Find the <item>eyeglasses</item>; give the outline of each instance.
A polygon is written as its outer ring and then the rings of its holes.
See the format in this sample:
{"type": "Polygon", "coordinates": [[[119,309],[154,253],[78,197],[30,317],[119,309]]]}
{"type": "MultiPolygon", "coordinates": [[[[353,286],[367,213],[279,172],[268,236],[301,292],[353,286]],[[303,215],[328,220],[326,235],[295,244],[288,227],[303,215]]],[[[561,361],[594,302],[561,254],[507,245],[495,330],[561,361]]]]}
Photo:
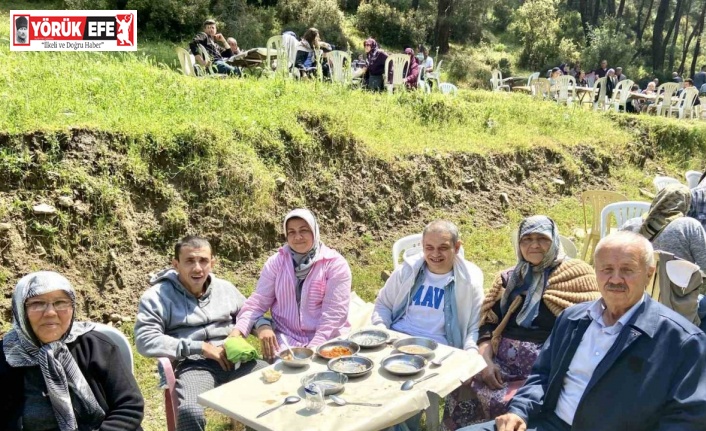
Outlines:
{"type": "Polygon", "coordinates": [[[551,239],[544,237],[536,238],[526,237],[525,237],[520,240],[520,244],[523,246],[529,246],[536,242],[538,244],[543,247],[547,247],[547,246],[551,245],[552,241],[551,239]]]}
{"type": "Polygon", "coordinates": [[[25,305],[27,312],[34,313],[43,313],[47,311],[50,305],[58,312],[68,310],[72,308],[72,303],[70,300],[63,299],[52,302],[46,302],[42,301],[30,302],[25,305]]]}
{"type": "Polygon", "coordinates": [[[363,45],[365,46],[363,47],[372,47],[372,44],[367,43],[363,45]]]}

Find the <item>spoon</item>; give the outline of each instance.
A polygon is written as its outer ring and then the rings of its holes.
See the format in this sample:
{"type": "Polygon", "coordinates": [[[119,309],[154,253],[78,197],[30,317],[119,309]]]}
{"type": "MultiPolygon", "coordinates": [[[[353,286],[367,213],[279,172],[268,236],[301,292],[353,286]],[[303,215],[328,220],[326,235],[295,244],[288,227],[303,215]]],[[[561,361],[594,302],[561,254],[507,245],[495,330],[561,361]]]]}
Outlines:
{"type": "Polygon", "coordinates": [[[292,359],[297,359],[293,351],[289,345],[285,336],[282,333],[282,341],[284,342],[285,346],[289,351],[292,357],[292,359]]]}
{"type": "Polygon", "coordinates": [[[287,396],[282,403],[261,413],[256,417],[259,418],[266,415],[279,408],[287,404],[293,404],[298,402],[302,399],[298,396],[287,396]]]}
{"type": "Polygon", "coordinates": [[[402,390],[409,390],[416,384],[433,377],[438,376],[438,373],[433,373],[416,380],[408,380],[403,383],[401,387],[402,390]]]}
{"type": "Polygon", "coordinates": [[[443,357],[438,359],[433,359],[435,360],[431,361],[431,364],[435,366],[440,366],[444,360],[451,356],[454,352],[455,351],[452,351],[443,357]]]}
{"type": "Polygon", "coordinates": [[[374,407],[379,407],[383,405],[381,404],[368,403],[354,402],[349,402],[335,395],[330,395],[329,398],[336,404],[340,406],[351,405],[369,406],[374,407]]]}

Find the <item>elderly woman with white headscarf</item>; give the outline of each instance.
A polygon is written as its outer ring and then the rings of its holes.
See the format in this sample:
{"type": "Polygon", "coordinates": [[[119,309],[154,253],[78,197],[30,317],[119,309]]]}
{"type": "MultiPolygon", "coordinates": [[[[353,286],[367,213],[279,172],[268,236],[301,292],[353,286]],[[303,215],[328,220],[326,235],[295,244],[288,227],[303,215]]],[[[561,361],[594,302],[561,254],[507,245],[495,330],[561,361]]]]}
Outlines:
{"type": "Polygon", "coordinates": [[[7,389],[0,392],[0,430],[48,431],[139,430],[143,418],[144,402],[138,386],[127,364],[123,362],[117,348],[109,338],[92,330],[95,324],[74,321],[76,306],[75,293],[69,281],[59,273],[44,271],[27,275],[18,282],[13,295],[13,327],[0,342],[0,380],[7,389]]]}
{"type": "Polygon", "coordinates": [[[471,381],[470,386],[456,396],[447,398],[444,414],[443,429],[454,430],[468,425],[493,419],[505,413],[507,403],[526,379],[544,342],[548,338],[557,316],[566,308],[577,303],[598,299],[600,295],[593,268],[583,261],[566,257],[561,246],[558,230],[553,220],[546,216],[539,215],[525,218],[520,224],[518,234],[517,265],[497,275],[492,287],[486,294],[482,307],[478,343],[479,351],[489,365],[471,381]]]}
{"type": "Polygon", "coordinates": [[[283,228],[287,243],[268,259],[262,271],[254,293],[247,299],[236,320],[236,329],[243,335],[247,335],[256,324],[261,326],[255,328],[258,337],[261,341],[264,358],[272,360],[279,351],[284,337],[291,346],[314,347],[348,332],[350,327],[348,316],[351,288],[351,271],[344,257],[334,250],[327,247],[320,239],[318,222],[312,212],[306,209],[295,209],[285,216],[283,228]],[[272,325],[263,324],[259,319],[270,309],[272,325]]]}

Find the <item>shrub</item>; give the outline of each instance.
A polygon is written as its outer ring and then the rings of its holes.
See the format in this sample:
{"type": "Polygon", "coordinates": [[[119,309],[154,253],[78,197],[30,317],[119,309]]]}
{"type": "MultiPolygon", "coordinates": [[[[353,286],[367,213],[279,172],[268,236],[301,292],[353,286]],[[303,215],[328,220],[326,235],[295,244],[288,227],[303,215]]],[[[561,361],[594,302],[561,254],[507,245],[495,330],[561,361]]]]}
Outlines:
{"type": "Polygon", "coordinates": [[[615,21],[609,20],[605,20],[602,26],[591,29],[588,36],[589,44],[583,51],[581,55],[581,61],[585,68],[589,70],[597,67],[602,59],[607,59],[610,67],[621,66],[625,75],[631,74],[634,75],[638,70],[631,66],[634,50],[623,32],[616,31],[616,25],[615,21]]]}
{"type": "Polygon", "coordinates": [[[300,36],[310,27],[314,27],[318,29],[321,35],[322,40],[332,43],[345,50],[347,41],[344,34],[343,27],[343,15],[338,7],[337,0],[280,0],[276,7],[276,15],[281,23],[283,30],[292,30],[300,36]]]}
{"type": "Polygon", "coordinates": [[[272,36],[280,33],[280,25],[276,18],[276,12],[274,8],[270,7],[259,7],[247,4],[245,0],[232,0],[224,4],[220,4],[215,7],[214,11],[217,15],[219,20],[224,24],[223,35],[235,37],[240,47],[245,48],[264,46],[268,38],[272,36]]]}
{"type": "Polygon", "coordinates": [[[519,63],[523,66],[537,70],[542,69],[549,65],[553,65],[568,61],[570,57],[576,57],[578,49],[574,40],[570,37],[565,37],[562,31],[562,22],[559,15],[559,0],[527,0],[514,14],[510,29],[522,44],[522,50],[519,57],[519,63]]]}
{"type": "MultiPolygon", "coordinates": [[[[129,0],[126,8],[136,10],[138,14],[137,27],[149,35],[159,35],[177,41],[192,36],[202,28],[203,21],[210,16],[209,8],[210,0],[129,0]]],[[[68,1],[85,1],[83,0],[64,0],[68,1]]]]}
{"type": "Polygon", "coordinates": [[[364,3],[359,6],[357,16],[356,24],[357,28],[368,36],[375,38],[379,43],[396,47],[413,46],[426,39],[427,27],[416,19],[413,10],[403,11],[398,9],[388,4],[374,0],[370,3],[364,3]]]}

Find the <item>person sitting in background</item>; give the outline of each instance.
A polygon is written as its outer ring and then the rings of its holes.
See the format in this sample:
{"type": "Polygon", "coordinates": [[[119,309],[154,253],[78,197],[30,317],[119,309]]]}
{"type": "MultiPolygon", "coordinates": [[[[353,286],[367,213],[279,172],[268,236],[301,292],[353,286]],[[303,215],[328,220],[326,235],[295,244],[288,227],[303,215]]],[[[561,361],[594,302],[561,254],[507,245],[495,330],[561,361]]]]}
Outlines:
{"type": "Polygon", "coordinates": [[[705,65],[701,67],[700,71],[695,74],[694,75],[692,79],[693,79],[694,86],[701,91],[701,89],[705,84],[706,86],[706,65],[705,65]]]}
{"type": "Polygon", "coordinates": [[[420,53],[423,55],[423,58],[420,62],[420,67],[423,69],[424,73],[429,73],[433,72],[434,66],[434,62],[433,58],[429,55],[429,51],[427,47],[423,45],[420,45],[419,48],[420,53]]]}
{"type": "Polygon", "coordinates": [[[594,252],[595,272],[602,299],[569,307],[559,316],[526,382],[509,403],[508,412],[487,423],[464,428],[463,431],[569,431],[650,431],[661,430],[702,431],[706,422],[706,334],[680,315],[649,297],[644,291],[655,270],[652,246],[645,237],[629,232],[619,232],[600,239],[594,252]]]}
{"type": "Polygon", "coordinates": [[[285,337],[290,346],[310,347],[314,348],[336,337],[347,334],[350,328],[348,317],[351,289],[351,270],[345,258],[334,250],[327,247],[320,239],[319,226],[315,216],[308,209],[295,209],[286,215],[283,224],[283,232],[287,242],[265,263],[253,294],[248,298],[238,315],[234,333],[238,335],[247,335],[254,326],[261,343],[263,354],[267,360],[273,360],[283,346],[285,337]],[[271,311],[271,321],[261,322],[267,310],[271,311]]]}
{"type": "Polygon", "coordinates": [[[233,56],[242,53],[242,51],[239,47],[236,39],[232,37],[228,37],[227,39],[227,43],[229,47],[231,56],[233,56]]]}
{"type": "Polygon", "coordinates": [[[623,71],[622,67],[616,67],[615,70],[615,75],[618,83],[619,82],[620,82],[627,79],[627,77],[622,73],[623,71]]]}
{"type": "Polygon", "coordinates": [[[683,82],[682,78],[679,74],[678,72],[674,71],[672,74],[672,82],[678,83],[682,83],[683,82]]]}
{"type": "MultiPolygon", "coordinates": [[[[677,91],[676,96],[680,96],[682,92],[686,89],[691,88],[699,88],[695,87],[694,82],[691,78],[687,78],[683,83],[683,88],[677,91]]],[[[694,99],[693,106],[697,106],[700,105],[700,100],[698,96],[694,99]]]]}
{"type": "Polygon", "coordinates": [[[567,258],[562,249],[556,224],[548,217],[539,215],[525,218],[520,224],[518,234],[517,265],[498,274],[482,305],[478,346],[488,366],[471,382],[470,393],[462,400],[447,396],[444,412],[443,430],[451,430],[492,419],[507,412],[507,401],[529,376],[531,369],[559,314],[570,305],[598,299],[600,295],[594,272],[591,266],[580,260],[567,258]]]}
{"type": "Polygon", "coordinates": [[[364,42],[364,47],[366,55],[366,62],[365,66],[356,72],[355,76],[363,76],[364,88],[373,91],[383,91],[385,88],[385,82],[388,77],[383,77],[385,70],[385,63],[387,59],[387,54],[379,48],[377,43],[374,39],[370,38],[364,42]]]}
{"type": "Polygon", "coordinates": [[[7,389],[0,392],[0,429],[7,431],[34,430],[140,430],[144,412],[144,400],[130,368],[123,360],[118,348],[110,338],[94,330],[96,324],[76,321],[76,299],[74,289],[65,277],[55,272],[42,271],[29,274],[19,280],[12,295],[12,327],[0,342],[0,379],[7,389]]]}
{"type": "Polygon", "coordinates": [[[598,79],[606,76],[608,71],[608,63],[606,59],[602,60],[599,67],[594,70],[595,73],[598,79]]]}
{"type": "Polygon", "coordinates": [[[405,79],[404,77],[405,86],[410,89],[416,89],[418,84],[419,78],[420,69],[413,51],[411,48],[406,48],[404,52],[410,57],[410,61],[409,65],[404,72],[405,79]]]}
{"type": "Polygon", "coordinates": [[[706,233],[703,227],[696,219],[686,216],[689,210],[692,198],[691,191],[688,187],[682,184],[669,184],[657,193],[651,204],[650,210],[641,217],[631,218],[620,229],[638,233],[648,239],[652,244],[654,249],[667,252],[693,263],[706,271],[706,233]]]}
{"type": "MultiPolygon", "coordinates": [[[[297,47],[297,52],[294,67],[298,69],[302,78],[308,78],[316,75],[317,65],[316,50],[319,50],[321,41],[319,33],[316,28],[309,28],[304,34],[297,47]]],[[[322,73],[325,78],[330,78],[330,71],[328,62],[322,61],[322,73]]]]}
{"type": "Polygon", "coordinates": [[[577,86],[585,87],[589,87],[585,72],[583,71],[579,71],[576,77],[575,76],[577,86]]]}
{"type": "Polygon", "coordinates": [[[582,72],[580,64],[577,60],[571,68],[569,73],[576,79],[578,80],[578,78],[581,72],[582,72]]]}
{"type": "Polygon", "coordinates": [[[221,33],[217,33],[216,22],[209,19],[204,22],[204,30],[196,35],[189,45],[191,53],[193,54],[198,64],[205,68],[215,65],[218,73],[241,76],[240,70],[227,64],[225,60],[238,53],[231,51],[231,46],[227,43],[226,39],[221,33]],[[210,62],[207,62],[204,58],[199,49],[199,45],[203,47],[210,57],[210,62]],[[216,41],[221,42],[223,46],[219,46],[216,41]]]}
{"type": "Polygon", "coordinates": [[[607,71],[606,76],[606,95],[610,100],[613,96],[613,92],[615,88],[617,85],[617,78],[615,75],[615,70],[611,68],[607,71]]]}
{"type": "MultiPolygon", "coordinates": [[[[390,276],[376,298],[371,323],[406,334],[430,338],[442,344],[465,350],[477,350],[478,327],[480,319],[480,308],[483,301],[483,273],[476,265],[464,259],[459,238],[458,228],[452,223],[444,220],[438,220],[428,224],[423,230],[422,243],[423,254],[412,261],[405,261],[390,276]]],[[[411,430],[418,430],[420,415],[416,415],[404,423],[411,430]]]]}
{"type": "Polygon", "coordinates": [[[183,237],[175,246],[172,267],[157,273],[150,281],[151,286],[140,298],[134,331],[136,348],[145,357],[165,357],[175,362],[176,391],[178,399],[177,430],[204,430],[206,423],[204,408],[196,402],[198,395],[220,385],[267,366],[264,361],[255,360],[231,362],[224,347],[227,337],[235,336],[234,319],[245,300],[244,296],[228,281],[215,277],[211,272],[216,262],[210,243],[204,238],[196,236],[183,237]]]}
{"type": "MultiPolygon", "coordinates": [[[[626,102],[626,112],[633,113],[637,113],[641,112],[643,103],[640,99],[632,98],[626,102]]],[[[640,89],[638,84],[633,84],[629,91],[632,93],[640,93],[640,89]]]]}

